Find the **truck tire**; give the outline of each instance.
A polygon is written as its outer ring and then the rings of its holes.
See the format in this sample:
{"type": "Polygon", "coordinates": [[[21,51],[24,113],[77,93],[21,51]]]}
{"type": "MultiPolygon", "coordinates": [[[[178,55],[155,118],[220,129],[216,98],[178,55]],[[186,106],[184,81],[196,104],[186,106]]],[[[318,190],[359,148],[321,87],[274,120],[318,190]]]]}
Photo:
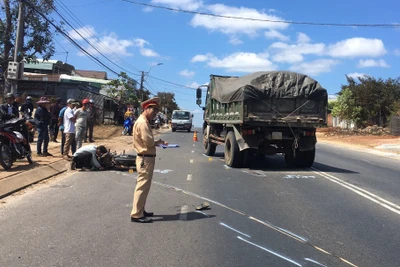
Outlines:
{"type": "Polygon", "coordinates": [[[288,166],[294,168],[303,168],[310,167],[313,165],[315,157],[315,147],[314,149],[306,151],[299,151],[299,149],[296,149],[295,157],[293,154],[293,150],[291,150],[285,153],[285,161],[288,166]]]}
{"type": "Polygon", "coordinates": [[[217,145],[213,143],[211,143],[210,139],[207,137],[206,128],[203,132],[203,142],[205,151],[205,155],[210,156],[214,156],[215,154],[216,149],[217,145]]]}
{"type": "Polygon", "coordinates": [[[175,132],[177,130],[174,128],[172,128],[172,132],[175,132]]]}
{"type": "Polygon", "coordinates": [[[230,167],[241,167],[242,163],[242,154],[239,149],[239,147],[234,134],[231,130],[227,135],[226,139],[225,140],[225,145],[224,156],[226,165],[230,167]]]}

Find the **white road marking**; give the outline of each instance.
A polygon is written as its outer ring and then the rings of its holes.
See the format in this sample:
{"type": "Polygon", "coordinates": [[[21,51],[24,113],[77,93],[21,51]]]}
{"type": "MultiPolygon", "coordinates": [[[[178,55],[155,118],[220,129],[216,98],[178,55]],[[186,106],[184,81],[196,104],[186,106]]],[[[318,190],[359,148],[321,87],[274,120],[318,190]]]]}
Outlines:
{"type": "Polygon", "coordinates": [[[318,262],[314,260],[309,258],[305,258],[304,260],[311,262],[324,267],[329,267],[325,265],[318,262]]]}
{"type": "Polygon", "coordinates": [[[282,178],[287,179],[308,179],[310,178],[315,179],[315,176],[311,176],[297,175],[287,175],[282,178]]]}
{"type": "Polygon", "coordinates": [[[156,173],[160,173],[164,174],[174,171],[172,170],[168,170],[170,169],[162,170],[156,169],[152,172],[156,173]]]}
{"type": "Polygon", "coordinates": [[[261,249],[271,254],[276,256],[293,264],[297,266],[303,267],[302,266],[302,265],[291,259],[277,253],[259,245],[249,241],[239,236],[237,236],[238,239],[252,245],[261,249]]]}
{"type": "Polygon", "coordinates": [[[187,177],[187,181],[191,181],[192,179],[192,174],[188,174],[187,177]]]}
{"type": "Polygon", "coordinates": [[[295,235],[288,231],[278,227],[269,222],[262,221],[247,214],[238,210],[234,209],[216,201],[209,199],[188,191],[186,191],[177,187],[159,182],[154,180],[152,183],[170,189],[174,189],[174,190],[197,198],[202,199],[219,206],[226,209],[230,210],[236,213],[246,217],[272,229],[299,242],[304,243],[309,245],[315,249],[324,253],[332,256],[352,266],[357,266],[352,263],[348,261],[343,258],[330,253],[323,249],[314,245],[306,239],[299,236],[295,235]]]}
{"type": "Polygon", "coordinates": [[[249,174],[253,176],[261,177],[265,177],[266,175],[263,171],[251,170],[242,170],[242,172],[249,174]]]}
{"type": "Polygon", "coordinates": [[[243,233],[243,232],[240,231],[235,229],[232,227],[231,227],[224,223],[220,222],[220,226],[221,225],[227,228],[240,234],[247,237],[247,238],[251,238],[252,237],[248,235],[243,233]]]}
{"type": "Polygon", "coordinates": [[[340,185],[373,202],[395,213],[400,215],[400,206],[387,200],[380,197],[364,189],[358,187],[342,180],[334,176],[327,173],[321,171],[313,167],[311,167],[312,170],[324,178],[340,185]]]}
{"type": "Polygon", "coordinates": [[[188,220],[187,219],[188,205],[184,205],[181,207],[179,219],[184,221],[188,220]]]}
{"type": "Polygon", "coordinates": [[[194,149],[193,151],[192,149],[191,153],[195,153],[194,149]]]}
{"type": "Polygon", "coordinates": [[[190,159],[190,163],[194,163],[194,159],[190,159]]]}

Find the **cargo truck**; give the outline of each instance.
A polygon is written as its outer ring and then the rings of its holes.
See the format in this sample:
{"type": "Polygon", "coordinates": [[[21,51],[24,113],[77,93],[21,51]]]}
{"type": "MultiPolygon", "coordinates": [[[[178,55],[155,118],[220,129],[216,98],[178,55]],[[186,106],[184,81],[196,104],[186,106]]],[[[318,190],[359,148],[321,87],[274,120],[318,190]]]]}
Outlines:
{"type": "Polygon", "coordinates": [[[231,167],[245,167],[257,157],[263,157],[279,153],[283,154],[286,164],[290,167],[309,167],[313,165],[315,157],[316,133],[316,128],[326,126],[327,110],[327,91],[317,81],[303,74],[285,71],[274,71],[272,72],[257,72],[241,77],[210,75],[210,83],[205,86],[200,86],[196,92],[197,104],[201,106],[203,90],[206,86],[206,93],[204,111],[204,120],[202,128],[204,149],[207,156],[214,156],[217,145],[223,145],[225,163],[231,167]]]}

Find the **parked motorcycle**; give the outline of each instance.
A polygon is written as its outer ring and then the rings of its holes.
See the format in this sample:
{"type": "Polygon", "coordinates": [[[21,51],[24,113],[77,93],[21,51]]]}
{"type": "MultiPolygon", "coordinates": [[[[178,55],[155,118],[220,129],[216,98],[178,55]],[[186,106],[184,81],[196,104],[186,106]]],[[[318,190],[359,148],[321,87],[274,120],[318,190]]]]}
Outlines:
{"type": "Polygon", "coordinates": [[[22,118],[16,118],[0,123],[0,165],[6,170],[10,169],[13,164],[17,159],[21,159],[26,158],[29,164],[33,164],[30,149],[28,150],[29,143],[26,139],[21,132],[22,130],[26,130],[26,120],[22,118]],[[21,131],[16,131],[16,129],[22,129],[21,131]],[[22,128],[25,127],[25,129],[22,128]]]}
{"type": "Polygon", "coordinates": [[[122,135],[126,135],[131,132],[131,128],[133,127],[133,119],[130,117],[129,117],[125,119],[124,123],[124,127],[122,133],[122,135]]]}

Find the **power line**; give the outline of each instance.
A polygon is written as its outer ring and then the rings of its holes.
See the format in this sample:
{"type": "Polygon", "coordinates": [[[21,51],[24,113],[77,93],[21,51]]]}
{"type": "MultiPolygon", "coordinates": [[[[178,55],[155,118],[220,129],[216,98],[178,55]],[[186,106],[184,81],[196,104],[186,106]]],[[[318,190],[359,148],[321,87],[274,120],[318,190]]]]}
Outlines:
{"type": "Polygon", "coordinates": [[[310,22],[291,21],[279,20],[263,19],[235,16],[221,15],[203,12],[193,11],[174,8],[169,7],[150,4],[128,0],[122,0],[122,1],[131,3],[137,5],[167,10],[175,12],[187,13],[191,14],[207,16],[216,17],[220,18],[242,20],[251,21],[266,22],[277,23],[292,24],[301,25],[322,26],[326,26],[349,27],[365,27],[386,28],[400,28],[400,23],[386,24],[376,24],[354,23],[332,23],[310,22]]]}
{"type": "Polygon", "coordinates": [[[94,45],[82,35],[79,31],[75,29],[73,25],[59,12],[55,6],[52,6],[53,10],[64,20],[66,24],[70,26],[81,38],[85,41],[102,56],[108,61],[118,68],[123,70],[129,72],[111,60],[94,45]]]}
{"type": "Polygon", "coordinates": [[[183,85],[176,83],[167,81],[153,76],[147,76],[156,80],[157,80],[161,81],[165,83],[179,87],[187,88],[189,89],[196,90],[197,88],[190,87],[185,85],[183,85]]]}
{"type": "Polygon", "coordinates": [[[66,33],[64,32],[60,26],[56,25],[53,21],[48,18],[27,0],[21,0],[30,7],[37,13],[41,16],[50,24],[61,34],[77,47],[79,49],[90,58],[105,68],[118,76],[120,74],[115,71],[106,65],[97,58],[92,55],[81,46],[66,33]]]}
{"type": "MultiPolygon", "coordinates": [[[[95,35],[91,32],[88,31],[88,30],[74,13],[60,0],[56,0],[64,11],[67,13],[78,26],[79,27],[89,35],[91,35],[93,38],[97,40],[98,44],[98,46],[100,46],[109,53],[114,56],[113,58],[125,63],[132,68],[137,70],[138,71],[140,70],[139,69],[131,65],[122,58],[120,57],[112,50],[106,45],[104,45],[102,41],[95,35]]],[[[118,67],[127,72],[135,75],[139,75],[137,74],[129,71],[118,66],[118,67]]],[[[94,44],[90,46],[94,47],[94,44]]]]}

